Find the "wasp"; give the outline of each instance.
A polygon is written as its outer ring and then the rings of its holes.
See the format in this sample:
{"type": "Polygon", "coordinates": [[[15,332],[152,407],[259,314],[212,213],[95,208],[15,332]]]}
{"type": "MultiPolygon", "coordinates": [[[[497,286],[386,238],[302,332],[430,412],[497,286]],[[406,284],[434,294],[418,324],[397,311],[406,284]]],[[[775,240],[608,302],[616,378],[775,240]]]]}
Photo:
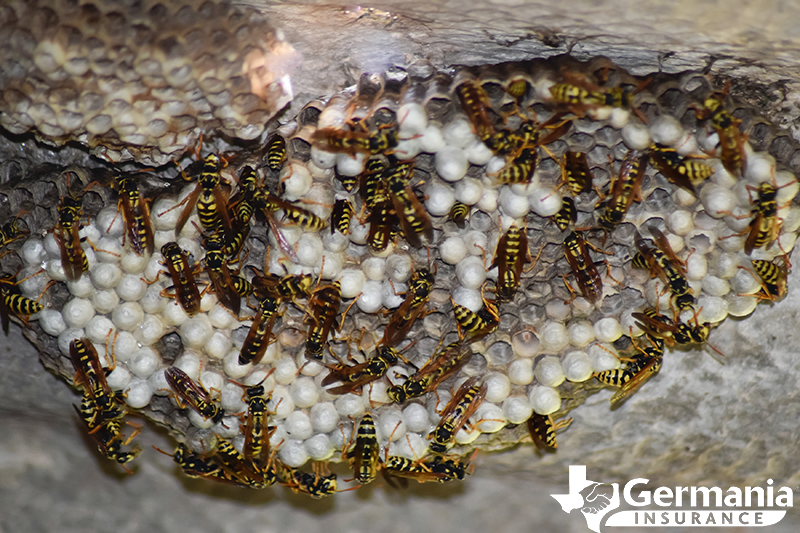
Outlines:
{"type": "Polygon", "coordinates": [[[300,470],[283,465],[282,468],[285,472],[283,476],[286,482],[295,493],[302,493],[307,495],[314,499],[319,499],[336,493],[338,488],[337,475],[333,473],[326,475],[316,472],[312,473],[300,471],[300,470]]]}
{"type": "Polygon", "coordinates": [[[507,301],[511,300],[519,287],[524,264],[532,260],[528,246],[527,232],[513,224],[509,228],[499,239],[490,268],[498,267],[498,278],[495,293],[499,301],[507,301]]]}
{"type": "Polygon", "coordinates": [[[517,103],[518,106],[521,105],[524,98],[532,87],[530,83],[523,78],[514,78],[509,81],[505,88],[506,93],[513,97],[517,103]]]}
{"type": "Polygon", "coordinates": [[[467,80],[456,88],[456,92],[461,104],[462,108],[466,114],[472,126],[473,131],[481,141],[486,142],[496,133],[488,111],[491,107],[488,95],[481,85],[467,80]]]}
{"type": "Polygon", "coordinates": [[[0,229],[0,250],[12,242],[18,239],[28,232],[19,228],[17,224],[19,217],[18,217],[13,220],[4,224],[0,229]]]}
{"type": "Polygon", "coordinates": [[[413,172],[413,161],[400,163],[383,171],[380,175],[382,180],[385,184],[396,213],[399,219],[404,236],[411,246],[418,248],[422,245],[418,234],[423,234],[430,243],[433,238],[433,228],[429,216],[417,197],[408,184],[413,172]]]}
{"type": "Polygon", "coordinates": [[[639,268],[649,269],[652,275],[659,277],[669,288],[679,309],[684,309],[694,305],[695,300],[692,294],[692,290],[687,281],[684,263],[676,255],[672,249],[666,236],[655,227],[651,227],[650,232],[657,247],[649,246],[637,231],[634,240],[638,252],[633,259],[633,265],[639,268]]]}
{"type": "Polygon", "coordinates": [[[414,272],[409,283],[409,287],[406,293],[405,299],[398,309],[394,312],[384,331],[383,344],[387,346],[394,346],[402,341],[406,336],[419,316],[424,313],[426,304],[429,300],[435,278],[433,273],[426,267],[414,272]]]}
{"type": "Polygon", "coordinates": [[[594,375],[601,383],[621,388],[610,399],[611,407],[614,408],[622,403],[649,379],[660,370],[663,358],[663,346],[658,345],[643,349],[634,342],[634,346],[640,352],[631,362],[627,363],[625,368],[615,369],[598,372],[594,375]]]}
{"type": "Polygon", "coordinates": [[[79,236],[80,224],[82,213],[82,199],[70,195],[63,197],[58,207],[58,221],[54,229],[54,236],[60,248],[62,264],[67,281],[76,281],[81,277],[82,273],[88,271],[89,267],[87,257],[80,244],[81,240],[79,236]]]}
{"type": "Polygon", "coordinates": [[[558,228],[562,231],[566,231],[570,225],[574,225],[577,220],[577,212],[575,204],[572,198],[565,196],[562,200],[562,208],[554,215],[551,218],[558,228]]]}
{"type": "Polygon", "coordinates": [[[341,283],[337,280],[332,284],[318,289],[313,293],[309,302],[310,320],[311,324],[306,342],[305,356],[313,360],[321,360],[323,356],[323,347],[333,327],[339,328],[338,324],[344,322],[337,320],[341,299],[341,283]]]}
{"type": "MultiPolygon", "coordinates": [[[[588,244],[580,232],[573,231],[564,239],[565,255],[580,292],[587,300],[593,304],[597,303],[603,297],[603,286],[601,277],[588,251],[588,244]]],[[[572,294],[574,300],[574,292],[567,281],[568,274],[564,274],[563,278],[565,284],[572,294]]]]}
{"type": "Polygon", "coordinates": [[[126,414],[126,409],[118,400],[116,395],[109,386],[106,379],[106,370],[102,367],[96,349],[89,339],[85,338],[72,340],[69,347],[71,360],[76,372],[74,383],[79,384],[97,408],[94,413],[95,417],[86,422],[93,428],[98,426],[101,421],[120,419],[126,414]]]}
{"type": "MultiPolygon", "coordinates": [[[[349,177],[343,176],[340,178],[344,188],[348,192],[353,192],[357,185],[359,188],[359,193],[363,200],[367,201],[367,183],[380,183],[379,175],[387,168],[385,160],[377,158],[371,158],[366,162],[364,171],[358,177],[349,177]]],[[[373,191],[376,185],[371,185],[373,191]]]]}
{"type": "MultiPolygon", "coordinates": [[[[187,256],[177,243],[173,242],[169,242],[162,246],[161,252],[172,279],[175,296],[182,308],[190,317],[196,315],[200,310],[200,304],[201,296],[194,278],[194,274],[193,269],[189,267],[187,256]]],[[[160,292],[162,296],[167,296],[166,292],[171,287],[169,287],[160,292]]]]}
{"type": "Polygon", "coordinates": [[[473,377],[464,382],[448,403],[441,414],[441,419],[438,425],[428,436],[431,441],[429,448],[435,453],[442,454],[451,446],[457,432],[466,424],[468,420],[475,412],[485,398],[487,387],[485,383],[477,384],[477,378],[473,377]]]}
{"type": "Polygon", "coordinates": [[[573,196],[577,196],[582,193],[586,193],[590,192],[592,188],[593,176],[587,160],[586,154],[582,152],[578,152],[566,151],[562,165],[563,173],[563,182],[566,183],[573,196]]]}
{"type": "Polygon", "coordinates": [[[367,412],[360,421],[356,433],[356,438],[355,443],[352,448],[346,452],[346,458],[350,460],[355,474],[355,478],[363,485],[367,484],[376,478],[379,463],[380,443],[379,443],[373,417],[367,412]]]}
{"type": "Polygon", "coordinates": [[[446,483],[456,479],[463,480],[466,473],[466,465],[462,462],[436,456],[433,460],[424,462],[416,461],[400,456],[388,456],[381,469],[384,475],[414,480],[420,483],[431,482],[446,483]]]}
{"type": "Polygon", "coordinates": [[[329,373],[321,382],[323,387],[338,381],[342,382],[342,385],[326,390],[331,394],[346,394],[355,390],[384,376],[391,365],[397,364],[399,356],[396,350],[389,346],[382,346],[378,351],[378,355],[356,365],[337,364],[330,369],[329,373]]]}
{"type": "Polygon", "coordinates": [[[270,340],[271,332],[278,314],[278,308],[279,304],[278,300],[270,296],[265,296],[260,301],[257,311],[250,329],[241,349],[238,360],[239,365],[245,365],[249,363],[258,364],[263,357],[269,344],[270,340]]]}
{"type": "Polygon", "coordinates": [[[337,230],[344,235],[348,235],[350,232],[350,224],[351,218],[354,213],[353,207],[349,200],[345,199],[339,199],[335,202],[331,218],[331,234],[333,234],[335,230],[337,230]]]}
{"type": "Polygon", "coordinates": [[[453,205],[449,213],[449,218],[460,228],[464,228],[469,217],[471,209],[471,207],[461,202],[456,201],[453,205]]]}
{"type": "Polygon", "coordinates": [[[598,221],[599,226],[608,234],[622,222],[634,201],[641,201],[641,185],[644,175],[644,170],[648,155],[634,150],[630,152],[622,164],[618,178],[612,181],[610,199],[606,205],[605,211],[598,221]]]}
{"type": "Polygon", "coordinates": [[[407,400],[419,397],[435,388],[443,381],[454,374],[468,362],[472,355],[469,343],[459,340],[448,345],[440,352],[431,357],[431,359],[401,385],[393,386],[388,389],[387,393],[391,401],[397,403],[403,403],[407,400]]]}
{"type": "Polygon", "coordinates": [[[137,255],[141,255],[145,252],[152,256],[154,249],[154,235],[151,223],[149,206],[146,200],[141,198],[139,187],[132,176],[119,175],[116,179],[116,186],[118,193],[118,211],[121,210],[127,231],[127,235],[133,250],[137,255]]]}
{"type": "Polygon", "coordinates": [[[268,411],[267,404],[269,398],[265,393],[264,386],[260,384],[255,386],[247,388],[245,392],[248,406],[244,431],[245,439],[243,449],[244,458],[261,470],[267,469],[267,459],[269,455],[269,446],[267,416],[268,411]]]}
{"type": "Polygon", "coordinates": [[[361,131],[349,131],[333,127],[324,128],[316,130],[312,136],[312,143],[319,148],[328,152],[353,154],[360,153],[375,155],[381,153],[388,153],[397,146],[399,139],[394,125],[383,125],[370,132],[364,126],[361,131]]]}
{"type": "Polygon", "coordinates": [[[184,372],[180,369],[176,367],[169,367],[164,371],[166,380],[179,399],[187,404],[205,419],[211,419],[214,423],[218,423],[226,413],[213,402],[209,393],[200,385],[196,383],[184,372]]]}
{"type": "Polygon", "coordinates": [[[133,432],[130,437],[125,438],[121,431],[121,421],[113,419],[97,423],[98,414],[96,405],[90,394],[86,393],[83,397],[80,410],[75,404],[73,407],[86,426],[89,433],[97,445],[98,449],[103,456],[118,463],[130,473],[131,471],[124,467],[141,453],[141,448],[137,445],[129,451],[123,451],[122,447],[127,446],[138,433],[138,429],[133,432]]]}
{"type": "Polygon", "coordinates": [[[284,137],[278,134],[274,134],[268,142],[267,145],[267,166],[273,171],[277,172],[281,170],[285,161],[286,161],[287,153],[286,141],[284,137]]]}
{"type": "Polygon", "coordinates": [[[724,93],[720,94],[713,94],[704,100],[702,108],[695,107],[695,115],[698,120],[710,119],[710,124],[718,135],[721,154],[720,158],[725,169],[733,175],[739,175],[746,164],[746,154],[744,149],[745,137],[739,129],[740,120],[734,118],[732,114],[726,110],[723,101],[724,93]]]}
{"type": "Polygon", "coordinates": [[[527,422],[527,427],[535,446],[540,450],[557,450],[557,445],[556,432],[561,429],[565,428],[571,424],[572,418],[562,420],[557,423],[554,422],[552,416],[548,415],[541,415],[534,412],[527,422]]]}
{"type": "Polygon", "coordinates": [[[680,156],[675,150],[659,144],[652,144],[649,150],[649,163],[670,181],[696,195],[696,190],[695,186],[713,174],[714,169],[705,164],[696,160],[680,156]]]}
{"type": "Polygon", "coordinates": [[[228,441],[219,437],[216,451],[210,458],[216,462],[233,482],[256,489],[262,489],[275,483],[277,477],[275,471],[270,467],[262,469],[255,464],[249,461],[228,441]]]}
{"type": "Polygon", "coordinates": [[[484,298],[482,293],[483,307],[477,312],[473,312],[469,309],[453,302],[453,311],[459,330],[460,337],[464,338],[471,342],[477,341],[494,332],[499,325],[500,320],[498,307],[495,302],[490,301],[484,298]]]}
{"type": "Polygon", "coordinates": [[[154,446],[154,449],[165,455],[170,456],[181,468],[187,477],[211,479],[218,481],[228,482],[232,483],[234,481],[220,467],[217,463],[210,459],[190,451],[185,444],[180,443],[172,455],[154,446]]]}
{"type": "Polygon", "coordinates": [[[205,262],[207,272],[221,304],[232,311],[238,317],[241,306],[241,296],[238,291],[251,292],[248,282],[240,277],[238,283],[235,282],[228,268],[225,257],[223,240],[220,234],[204,236],[204,245],[206,249],[205,262]]]}
{"type": "Polygon", "coordinates": [[[298,206],[280,198],[272,193],[266,192],[260,196],[260,200],[259,205],[265,213],[273,213],[282,209],[284,213],[283,218],[296,225],[306,230],[313,231],[318,231],[322,229],[326,226],[326,222],[320,217],[308,210],[298,206]]]}
{"type": "Polygon", "coordinates": [[[256,296],[260,298],[271,297],[277,300],[277,304],[286,301],[291,301],[296,304],[298,298],[309,297],[313,281],[311,275],[287,275],[281,278],[273,274],[265,275],[261,275],[252,265],[251,268],[255,273],[252,283],[254,287],[256,296]]]}
{"type": "Polygon", "coordinates": [[[721,356],[725,355],[707,341],[711,330],[711,324],[707,322],[700,324],[695,313],[694,323],[677,322],[653,309],[647,309],[642,313],[633,313],[632,317],[637,320],[636,325],[643,330],[652,344],[657,348],[662,349],[665,343],[670,346],[676,345],[706,344],[721,356]]]}
{"type": "Polygon", "coordinates": [[[27,326],[28,324],[27,317],[43,310],[44,306],[35,301],[14,292],[15,288],[19,282],[15,281],[15,276],[11,275],[0,278],[0,317],[5,334],[8,334],[10,322],[10,315],[12,314],[22,321],[27,326]]]}
{"type": "Polygon", "coordinates": [[[530,183],[538,158],[535,148],[523,148],[519,155],[515,157],[509,162],[499,171],[492,175],[499,184],[507,184],[530,183]]]}
{"type": "Polygon", "coordinates": [[[396,235],[394,228],[400,221],[395,212],[391,201],[387,200],[375,205],[371,211],[368,220],[370,227],[367,241],[371,250],[375,253],[381,253],[386,250],[390,242],[394,241],[396,235]]]}
{"type": "Polygon", "coordinates": [[[787,294],[787,278],[789,271],[788,256],[782,256],[781,262],[777,263],[764,260],[751,260],[752,265],[755,273],[748,268],[740,265],[738,268],[746,270],[755,276],[761,282],[762,288],[755,296],[759,298],[774,301],[782,299],[787,294]]]}
{"type": "MultiPolygon", "coordinates": [[[[778,238],[781,222],[777,215],[778,211],[777,196],[779,187],[767,182],[762,182],[757,190],[758,194],[751,212],[752,219],[749,224],[747,232],[748,236],[745,241],[744,249],[746,254],[750,255],[754,249],[769,246],[778,238]]],[[[748,191],[754,190],[750,185],[748,191]]]]}
{"type": "MultiPolygon", "coordinates": [[[[650,80],[645,80],[635,90],[622,87],[600,87],[590,82],[580,75],[573,73],[566,72],[562,75],[565,80],[550,87],[551,99],[553,103],[566,106],[575,113],[582,116],[586,111],[602,107],[633,108],[634,95],[646,86],[650,80]]],[[[639,118],[646,123],[643,116],[639,118]]]]}
{"type": "Polygon", "coordinates": [[[225,233],[226,237],[232,236],[232,227],[227,208],[227,199],[222,189],[220,172],[222,164],[220,158],[214,154],[210,154],[204,159],[204,164],[198,179],[197,187],[186,199],[187,204],[177,222],[174,234],[179,235],[190,216],[195,205],[197,205],[198,216],[202,227],[205,232],[210,234],[225,233]]]}

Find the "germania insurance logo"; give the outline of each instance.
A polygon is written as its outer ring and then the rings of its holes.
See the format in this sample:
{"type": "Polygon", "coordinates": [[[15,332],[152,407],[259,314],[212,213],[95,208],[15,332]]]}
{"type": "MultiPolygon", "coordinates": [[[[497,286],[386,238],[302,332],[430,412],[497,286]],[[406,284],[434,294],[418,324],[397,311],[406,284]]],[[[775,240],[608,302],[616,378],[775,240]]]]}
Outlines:
{"type": "Polygon", "coordinates": [[[567,514],[579,508],[591,532],[600,533],[601,523],[604,527],[659,526],[719,527],[732,526],[762,527],[776,524],[786,515],[786,508],[793,507],[793,493],[789,487],[772,487],[773,481],[768,478],[766,487],[731,487],[724,489],[717,487],[659,487],[654,490],[646,488],[650,480],[639,478],[629,480],[621,490],[619,483],[601,483],[586,479],[586,466],[572,464],[569,468],[569,494],[552,494],[567,514]],[[642,509],[618,510],[621,505],[642,509]]]}

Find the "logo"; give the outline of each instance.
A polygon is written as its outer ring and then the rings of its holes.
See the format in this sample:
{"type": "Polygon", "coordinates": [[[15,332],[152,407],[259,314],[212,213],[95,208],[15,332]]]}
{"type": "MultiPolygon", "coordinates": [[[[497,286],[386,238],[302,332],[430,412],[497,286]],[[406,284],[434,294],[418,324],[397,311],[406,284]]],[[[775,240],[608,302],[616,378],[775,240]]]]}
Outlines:
{"type": "Polygon", "coordinates": [[[786,508],[793,507],[793,493],[789,487],[773,487],[773,480],[768,479],[765,487],[730,487],[724,490],[718,487],[659,487],[653,490],[648,487],[649,480],[641,478],[632,479],[625,484],[620,495],[620,483],[604,483],[588,480],[586,476],[586,465],[570,465],[569,470],[569,493],[552,495],[561,505],[563,511],[569,514],[578,508],[592,532],[601,533],[600,525],[608,514],[604,527],[657,527],[670,526],[699,527],[740,526],[759,527],[777,524],[786,514],[786,508]],[[623,504],[630,507],[643,509],[618,510],[623,504]]]}

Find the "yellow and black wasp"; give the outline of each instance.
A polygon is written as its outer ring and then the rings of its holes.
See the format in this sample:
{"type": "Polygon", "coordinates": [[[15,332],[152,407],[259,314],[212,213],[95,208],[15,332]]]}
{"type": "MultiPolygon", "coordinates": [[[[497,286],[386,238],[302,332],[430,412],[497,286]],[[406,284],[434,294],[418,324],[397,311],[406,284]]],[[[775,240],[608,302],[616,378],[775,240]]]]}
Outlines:
{"type": "Polygon", "coordinates": [[[241,297],[252,294],[254,288],[247,280],[231,274],[225,256],[223,239],[220,234],[204,235],[203,242],[206,251],[205,260],[206,269],[220,303],[232,311],[238,317],[241,306],[241,297]]]}
{"type": "Polygon", "coordinates": [[[432,452],[442,454],[452,445],[456,433],[466,424],[468,420],[475,412],[485,398],[487,387],[485,383],[478,384],[477,378],[473,377],[464,382],[445,407],[441,415],[441,420],[435,429],[427,437],[432,441],[429,446],[432,452]]]}
{"type": "Polygon", "coordinates": [[[279,134],[276,133],[272,135],[267,144],[267,165],[269,169],[276,172],[280,171],[287,158],[287,150],[285,138],[279,134]]]}
{"type": "Polygon", "coordinates": [[[608,233],[612,232],[624,219],[634,201],[641,201],[641,186],[648,155],[637,151],[631,151],[622,163],[618,178],[612,180],[610,198],[607,203],[603,215],[599,218],[598,223],[605,233],[604,243],[608,233]]]}
{"type": "Polygon", "coordinates": [[[27,233],[28,231],[20,229],[17,223],[21,218],[18,216],[11,221],[4,224],[0,228],[0,249],[17,240],[27,233]]]}
{"type": "MultiPolygon", "coordinates": [[[[564,239],[565,256],[569,264],[571,272],[577,283],[580,293],[590,302],[594,304],[602,299],[603,291],[602,279],[588,251],[588,244],[580,232],[573,231],[564,239]]],[[[567,281],[568,274],[563,274],[563,280],[575,299],[575,292],[567,281]]]]}
{"type": "Polygon", "coordinates": [[[141,197],[139,187],[132,175],[121,175],[116,177],[115,184],[118,194],[118,211],[122,212],[128,239],[134,252],[139,255],[146,253],[152,255],[154,251],[154,235],[151,223],[149,206],[147,201],[141,197]]]}
{"type": "Polygon", "coordinates": [[[702,107],[694,106],[696,118],[700,120],[709,120],[712,127],[719,137],[720,158],[725,169],[734,176],[739,176],[746,165],[746,153],[744,147],[746,139],[738,127],[741,121],[733,117],[731,113],[725,109],[724,97],[729,88],[727,84],[723,92],[713,94],[704,100],[702,107]]]}
{"type": "Polygon", "coordinates": [[[636,232],[634,240],[637,252],[633,259],[633,266],[650,270],[652,276],[658,277],[669,289],[679,309],[685,309],[694,305],[695,301],[692,290],[686,277],[685,265],[677,256],[672,249],[667,238],[661,231],[654,227],[649,227],[650,233],[656,246],[651,246],[636,232]]]}
{"type": "Polygon", "coordinates": [[[370,413],[366,413],[361,419],[357,428],[355,442],[350,449],[345,452],[345,457],[350,460],[356,479],[363,485],[367,484],[374,480],[377,474],[379,464],[380,444],[378,440],[376,428],[373,417],[370,413]]]}
{"type": "Polygon", "coordinates": [[[321,360],[323,356],[323,348],[332,329],[343,323],[344,317],[337,321],[341,300],[341,283],[337,280],[333,284],[321,287],[315,290],[311,296],[309,303],[309,321],[311,325],[306,340],[305,356],[312,360],[321,360]]]}
{"type": "Polygon", "coordinates": [[[275,471],[270,466],[263,470],[257,465],[248,460],[234,447],[232,443],[222,438],[218,437],[216,450],[211,457],[227,475],[228,479],[234,483],[256,489],[263,489],[275,483],[277,477],[275,471]]]}
{"type": "Polygon", "coordinates": [[[432,482],[445,483],[455,480],[463,480],[467,472],[467,464],[453,459],[447,459],[437,455],[430,461],[419,460],[415,461],[401,456],[388,456],[384,462],[381,471],[391,486],[396,487],[391,479],[396,478],[403,480],[414,480],[420,483],[432,482]]]}
{"type": "Polygon", "coordinates": [[[82,198],[68,195],[63,197],[58,207],[58,220],[54,229],[54,236],[59,246],[61,254],[61,260],[67,281],[77,281],[89,268],[88,259],[81,245],[81,240],[79,233],[82,214],[82,198]]]}
{"type": "Polygon", "coordinates": [[[714,173],[713,168],[697,160],[681,156],[673,149],[657,144],[652,144],[649,150],[649,163],[670,181],[696,195],[696,186],[714,173]]]}
{"type": "MultiPolygon", "coordinates": [[[[364,126],[358,131],[354,131],[333,127],[324,128],[316,130],[312,136],[312,144],[322,150],[335,153],[347,153],[353,155],[359,153],[375,155],[380,153],[389,154],[397,145],[399,140],[395,124],[385,124],[371,131],[364,126]]],[[[364,124],[360,121],[359,126],[364,124]]]]}
{"type": "Polygon", "coordinates": [[[278,314],[279,303],[277,299],[270,296],[265,296],[260,299],[257,311],[252,324],[245,340],[242,346],[238,360],[239,365],[245,365],[249,363],[257,364],[263,357],[270,342],[271,332],[278,314]]]}
{"type": "Polygon", "coordinates": [[[37,301],[28,298],[17,293],[17,287],[20,282],[16,281],[14,275],[0,276],[0,318],[2,321],[3,332],[7,335],[9,330],[11,315],[15,316],[28,327],[28,317],[41,311],[45,307],[37,301]]]}
{"type": "Polygon", "coordinates": [[[456,87],[456,93],[459,99],[462,108],[470,122],[473,130],[480,140],[486,143],[495,135],[495,129],[488,111],[491,107],[488,95],[482,86],[472,81],[467,81],[456,87]]]}
{"type": "Polygon", "coordinates": [[[87,428],[88,433],[96,443],[98,450],[103,456],[120,464],[128,473],[132,473],[125,465],[137,457],[141,453],[141,449],[138,445],[127,451],[123,450],[122,446],[127,446],[140,431],[138,427],[127,439],[122,433],[122,423],[117,419],[102,420],[97,407],[90,394],[85,393],[82,400],[80,409],[73,404],[73,407],[87,428]]]}
{"type": "Polygon", "coordinates": [[[459,331],[459,336],[471,342],[477,341],[494,332],[498,328],[500,320],[498,307],[496,302],[488,300],[484,297],[482,287],[482,295],[483,307],[475,313],[466,307],[458,304],[451,300],[453,307],[453,311],[459,331]]]}
{"type": "Polygon", "coordinates": [[[202,386],[194,382],[185,372],[178,368],[173,366],[166,369],[164,373],[166,380],[179,399],[187,404],[205,419],[211,419],[214,423],[218,423],[225,414],[221,408],[215,404],[210,395],[202,386]]]}
{"type": "Polygon", "coordinates": [[[392,386],[387,390],[387,394],[392,402],[403,404],[406,400],[419,397],[426,393],[435,389],[440,383],[460,370],[469,360],[473,353],[468,342],[459,340],[448,345],[441,351],[431,357],[429,361],[400,385],[392,386]]]}
{"type": "Polygon", "coordinates": [[[460,228],[464,228],[468,220],[471,211],[471,207],[461,202],[455,201],[449,213],[449,218],[460,228]]]}
{"type": "Polygon", "coordinates": [[[760,260],[755,259],[751,260],[753,270],[741,265],[738,268],[746,270],[754,275],[761,282],[762,288],[755,296],[759,298],[774,301],[782,299],[787,294],[787,279],[790,266],[787,255],[780,257],[779,262],[760,260]]]}
{"type": "Polygon", "coordinates": [[[180,466],[186,476],[193,478],[198,478],[209,479],[222,482],[231,483],[236,483],[216,462],[206,457],[190,451],[184,443],[180,443],[173,454],[164,451],[154,446],[154,449],[161,453],[170,457],[180,466]]]}
{"type": "Polygon", "coordinates": [[[409,182],[413,174],[413,161],[398,163],[381,172],[380,177],[387,190],[395,212],[398,216],[403,235],[411,246],[418,248],[423,245],[418,235],[423,234],[430,243],[433,238],[433,228],[427,212],[410,186],[409,182]]]}
{"type": "Polygon", "coordinates": [[[289,486],[295,493],[300,493],[305,494],[314,499],[319,499],[336,493],[338,487],[337,476],[334,472],[326,475],[316,471],[312,473],[289,467],[285,465],[281,465],[281,476],[285,484],[289,486]]]}
{"type": "Polygon", "coordinates": [[[564,160],[562,164],[563,173],[562,180],[568,187],[573,196],[577,196],[583,193],[587,193],[592,190],[593,180],[593,176],[585,153],[579,152],[567,151],[564,156],[564,160]]]}
{"type": "Polygon", "coordinates": [[[573,419],[571,418],[557,422],[554,421],[551,415],[542,415],[534,412],[526,423],[529,432],[533,442],[537,449],[542,450],[557,450],[557,443],[556,432],[569,426],[573,419]]]}
{"type": "MultiPolygon", "coordinates": [[[[106,379],[107,371],[101,365],[97,351],[91,341],[86,338],[72,340],[69,347],[71,361],[76,372],[74,383],[82,387],[85,393],[96,408],[92,413],[95,417],[85,421],[93,428],[97,427],[104,421],[121,419],[128,412],[109,386],[106,379]]],[[[86,414],[90,414],[87,409],[86,414]]]]}
{"type": "Polygon", "coordinates": [[[348,235],[350,232],[350,224],[351,218],[354,213],[353,207],[349,200],[345,199],[337,199],[335,202],[331,217],[331,234],[333,234],[335,230],[337,230],[344,235],[348,235]]]}
{"type": "Polygon", "coordinates": [[[429,300],[435,278],[433,273],[427,267],[414,272],[410,281],[408,289],[405,294],[405,299],[398,309],[393,313],[389,323],[385,329],[382,343],[386,346],[394,346],[403,341],[415,322],[425,311],[425,305],[429,300]]]}
{"type": "Polygon", "coordinates": [[[511,300],[520,286],[521,276],[525,263],[530,262],[532,258],[528,246],[528,237],[525,229],[512,224],[504,234],[499,239],[490,268],[498,267],[498,277],[495,292],[497,299],[502,302],[511,300]]]}
{"type": "Polygon", "coordinates": [[[214,154],[209,154],[204,160],[204,164],[199,176],[196,188],[185,200],[186,205],[177,222],[174,234],[179,235],[192,213],[193,209],[197,204],[198,217],[204,231],[209,234],[224,233],[226,239],[233,237],[232,226],[227,207],[228,203],[221,185],[222,180],[220,173],[223,164],[221,158],[214,154]]]}
{"type": "Polygon", "coordinates": [[[378,354],[361,363],[353,365],[339,364],[333,365],[328,374],[320,383],[323,387],[339,381],[342,385],[325,390],[331,394],[346,394],[354,391],[384,376],[390,367],[398,362],[399,355],[395,349],[389,346],[381,346],[378,350],[378,354]]]}
{"type": "Polygon", "coordinates": [[[161,252],[173,283],[172,287],[168,287],[161,291],[161,296],[168,296],[168,290],[173,287],[175,291],[175,297],[183,309],[190,317],[196,315],[200,310],[200,301],[201,297],[194,276],[194,268],[190,267],[188,261],[186,254],[176,242],[170,242],[162,246],[161,252]]]}
{"type": "MultiPolygon", "coordinates": [[[[632,317],[637,320],[636,326],[643,330],[652,344],[658,348],[665,343],[669,346],[677,345],[706,344],[711,328],[710,323],[700,324],[695,316],[694,324],[676,321],[667,316],[660,314],[655,310],[648,308],[642,313],[633,313],[632,317]]],[[[722,354],[712,346],[718,353],[722,354]]]]}
{"type": "Polygon", "coordinates": [[[562,198],[562,207],[556,214],[551,217],[552,220],[561,231],[566,231],[570,225],[574,225],[577,220],[577,210],[574,202],[572,198],[566,196],[562,198]]]}
{"type": "Polygon", "coordinates": [[[598,372],[593,375],[602,383],[620,388],[610,399],[611,407],[614,408],[620,405],[648,380],[660,370],[663,359],[663,344],[643,349],[634,342],[634,346],[639,352],[632,361],[628,362],[624,368],[615,369],[598,372]]]}

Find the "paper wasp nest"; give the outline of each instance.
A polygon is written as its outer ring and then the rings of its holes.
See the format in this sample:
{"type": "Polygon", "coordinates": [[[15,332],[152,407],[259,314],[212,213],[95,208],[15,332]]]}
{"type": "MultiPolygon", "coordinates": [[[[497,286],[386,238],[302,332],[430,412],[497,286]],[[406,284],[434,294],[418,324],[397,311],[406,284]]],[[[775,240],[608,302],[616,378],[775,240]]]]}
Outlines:
{"type": "MultiPolygon", "coordinates": [[[[271,442],[280,462],[295,469],[311,461],[339,461],[356,422],[367,412],[374,416],[383,452],[415,460],[425,456],[441,410],[464,379],[474,377],[486,386],[485,397],[447,454],[467,458],[473,449],[500,450],[530,439],[524,426],[533,413],[560,418],[602,386],[593,375],[622,365],[614,354],[635,356],[629,337],[643,335],[632,314],[652,307],[671,315],[672,295],[661,280],[635,264],[637,230],[647,240],[659,228],[676,254],[686,262],[686,279],[696,302],[680,313],[683,323],[716,323],[752,313],[764,289],[749,260],[775,260],[793,250],[800,217],[795,199],[798,144],[787,134],[725,96],[722,104],[740,123],[746,163],[735,177],[716,156],[720,136],[708,120],[698,120],[707,99],[721,90],[700,73],[635,78],[602,58],[583,64],[565,57],[434,73],[401,72],[362,77],[356,87],[314,101],[276,131],[287,139],[288,159],[277,172],[266,167],[266,148],[224,154],[230,162],[220,175],[232,185],[246,164],[258,169],[266,188],[329,222],[320,231],[306,231],[276,215],[280,235],[297,257],[293,261],[267,224],[254,218],[238,274],[251,280],[254,268],[277,274],[312,274],[323,287],[339,279],[342,297],[339,313],[354,304],[324,351],[324,362],[310,361],[304,355],[309,320],[301,307],[285,302],[272,331],[277,338],[257,365],[237,364],[251,322],[237,321],[210,290],[202,297],[201,312],[190,319],[174,300],[159,295],[171,282],[162,264],[161,245],[173,240],[197,263],[205,257],[195,213],[178,237],[173,228],[184,207],[167,211],[197,187],[184,184],[173,168],[134,176],[150,206],[156,254],[139,256],[123,241],[124,225],[110,181],[115,172],[96,163],[70,168],[6,167],[2,221],[20,213],[30,233],[10,247],[18,252],[2,258],[4,270],[21,278],[46,270],[18,285],[22,295],[36,300],[50,279],[58,281],[40,301],[46,308],[31,320],[46,364],[71,381],[74,371],[68,359],[70,340],[87,337],[103,355],[107,341],[117,365],[107,378],[112,389],[124,392],[128,407],[164,425],[197,454],[210,453],[218,436],[243,447],[239,416],[247,410],[240,384],[263,384],[270,397],[271,442]],[[404,227],[384,252],[374,253],[358,187],[348,193],[342,183],[365,172],[366,154],[330,151],[336,130],[368,135],[396,132],[398,144],[375,154],[388,164],[409,159],[415,164],[408,190],[417,195],[433,226],[432,240],[410,247],[404,227]],[[375,356],[393,309],[401,305],[411,277],[425,267],[436,274],[429,301],[398,348],[405,360],[389,368],[386,376],[346,395],[331,394],[321,385],[335,356],[351,364],[375,356]],[[497,177],[512,159],[495,153],[479,137],[457,94],[463,83],[483,89],[496,131],[513,132],[527,117],[564,131],[550,143],[526,145],[539,156],[529,183],[502,185],[497,177]],[[470,345],[473,354],[461,370],[428,393],[399,405],[390,401],[388,387],[401,384],[435,353],[459,338],[451,301],[476,313],[483,308],[482,296],[499,307],[498,330],[470,345]],[[654,143],[708,166],[714,174],[695,183],[696,195],[672,183],[649,162],[644,165],[640,196],[606,237],[597,228],[611,197],[605,199],[631,153],[648,154],[654,143]],[[71,175],[71,194],[97,181],[83,196],[85,250],[90,268],[77,281],[65,283],[61,250],[52,232],[58,203],[67,193],[65,175],[71,175]],[[511,225],[524,231],[533,261],[525,261],[519,287],[507,301],[497,301],[498,269],[492,267],[499,241],[511,225]],[[217,424],[177,405],[163,372],[174,365],[208,389],[225,415],[217,424]],[[563,232],[551,219],[573,195],[561,184],[563,157],[567,151],[586,153],[595,188],[575,196],[576,220],[563,232]],[[585,296],[565,255],[564,239],[576,228],[603,253],[587,250],[602,280],[602,295],[594,304],[585,296]],[[556,104],[553,85],[575,79],[606,89],[625,87],[633,102],[628,106],[556,104]],[[779,235],[745,254],[760,185],[776,185],[779,235]],[[331,211],[337,199],[349,199],[356,209],[347,235],[330,228],[331,211]],[[449,218],[455,201],[466,205],[470,214],[463,229],[449,218]]],[[[243,304],[242,319],[255,312],[243,304]]]]}

